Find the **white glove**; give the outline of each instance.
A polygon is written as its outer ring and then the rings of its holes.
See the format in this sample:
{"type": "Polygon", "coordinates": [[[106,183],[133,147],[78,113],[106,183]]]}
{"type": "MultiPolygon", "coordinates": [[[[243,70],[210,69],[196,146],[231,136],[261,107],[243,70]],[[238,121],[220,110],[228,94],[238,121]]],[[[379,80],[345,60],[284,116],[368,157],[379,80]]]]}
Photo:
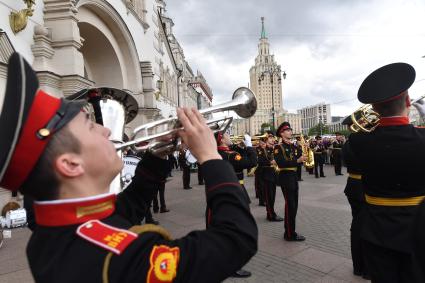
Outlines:
{"type": "Polygon", "coordinates": [[[246,147],[252,147],[252,143],[251,138],[249,135],[245,134],[244,137],[244,143],[246,147]]]}
{"type": "Polygon", "coordinates": [[[424,120],[425,118],[425,99],[423,98],[413,103],[412,106],[413,106],[417,109],[422,120],[424,120]]]}

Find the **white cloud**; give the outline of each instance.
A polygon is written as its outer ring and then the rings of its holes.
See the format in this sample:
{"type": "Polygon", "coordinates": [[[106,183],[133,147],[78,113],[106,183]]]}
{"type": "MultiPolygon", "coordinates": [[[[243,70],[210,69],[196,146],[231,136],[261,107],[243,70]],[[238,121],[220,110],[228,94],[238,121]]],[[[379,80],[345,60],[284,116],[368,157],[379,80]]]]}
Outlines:
{"type": "Polygon", "coordinates": [[[411,64],[417,69],[417,85],[412,88],[411,94],[413,98],[425,93],[425,82],[420,80],[425,78],[425,59],[421,58],[425,53],[425,2],[412,0],[340,1],[333,0],[323,1],[263,1],[261,7],[255,0],[235,1],[214,0],[206,1],[174,1],[168,1],[169,12],[175,23],[175,32],[182,44],[189,63],[203,73],[214,92],[214,102],[228,101],[234,89],[249,82],[249,69],[253,64],[257,51],[258,37],[260,30],[260,16],[266,16],[266,27],[272,50],[278,62],[287,73],[287,79],[283,81],[283,96],[284,108],[295,110],[305,106],[321,102],[331,103],[332,115],[346,115],[359,105],[356,99],[357,90],[362,80],[372,71],[378,67],[392,62],[403,61],[411,64]]]}

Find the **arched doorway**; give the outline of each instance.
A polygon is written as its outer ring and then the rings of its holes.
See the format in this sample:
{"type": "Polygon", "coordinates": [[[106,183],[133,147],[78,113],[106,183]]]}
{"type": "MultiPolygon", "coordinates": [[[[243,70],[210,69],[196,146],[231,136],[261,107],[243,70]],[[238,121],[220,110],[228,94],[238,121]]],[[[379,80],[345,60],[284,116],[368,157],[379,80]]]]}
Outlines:
{"type": "Polygon", "coordinates": [[[80,31],[80,35],[83,39],[83,45],[81,49],[84,59],[84,73],[87,78],[95,82],[96,86],[105,86],[128,90],[134,94],[138,94],[142,93],[142,82],[139,59],[133,39],[130,33],[122,19],[116,11],[106,1],[98,0],[80,0],[77,5],[78,11],[77,16],[79,21],[78,26],[80,31]]]}

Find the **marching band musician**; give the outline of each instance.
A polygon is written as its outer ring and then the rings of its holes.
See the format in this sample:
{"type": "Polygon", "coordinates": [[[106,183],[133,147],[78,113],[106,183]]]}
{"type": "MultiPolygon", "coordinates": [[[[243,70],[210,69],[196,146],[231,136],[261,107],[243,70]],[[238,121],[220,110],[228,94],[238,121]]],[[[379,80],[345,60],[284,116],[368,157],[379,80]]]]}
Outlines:
{"type": "MultiPolygon", "coordinates": [[[[259,206],[266,206],[265,201],[265,199],[264,194],[265,196],[264,190],[260,181],[261,181],[262,175],[262,169],[257,162],[257,166],[254,173],[255,179],[254,181],[256,196],[259,200],[259,206]]],[[[256,148],[257,154],[258,159],[260,155],[260,154],[266,146],[266,142],[261,139],[258,141],[258,145],[256,148]]]]}
{"type": "MultiPolygon", "coordinates": [[[[365,257],[363,249],[362,242],[360,235],[362,222],[361,218],[362,212],[366,205],[363,186],[362,183],[361,164],[358,164],[358,160],[354,157],[348,142],[343,145],[342,152],[343,161],[347,168],[348,176],[346,186],[344,192],[351,207],[352,219],[350,230],[351,254],[352,254],[353,270],[354,275],[361,276],[365,279],[370,279],[366,266],[364,258],[365,257]]],[[[350,128],[352,121],[351,116],[347,116],[343,121],[342,124],[350,128]]]]}
{"type": "Polygon", "coordinates": [[[179,152],[178,160],[180,168],[183,170],[182,179],[183,185],[183,189],[188,190],[193,188],[190,185],[190,174],[191,176],[190,169],[190,164],[187,160],[187,147],[185,144],[181,144],[179,152]]]}
{"type": "Polygon", "coordinates": [[[292,133],[292,128],[288,122],[284,122],[277,128],[276,136],[281,137],[283,142],[274,146],[274,158],[278,166],[278,181],[284,195],[285,201],[285,205],[284,228],[285,226],[284,239],[287,241],[304,241],[305,237],[295,232],[296,217],[298,206],[298,196],[299,190],[297,176],[297,165],[307,160],[304,156],[296,157],[296,147],[291,143],[292,133]]]}
{"type": "Polygon", "coordinates": [[[201,114],[196,109],[178,109],[178,119],[184,128],[178,134],[196,157],[204,170],[206,186],[206,199],[210,218],[209,227],[202,231],[193,231],[186,236],[172,240],[167,231],[156,225],[137,226],[143,218],[146,206],[152,201],[154,185],[163,182],[166,178],[168,162],[165,157],[146,153],[142,161],[138,163],[133,181],[124,191],[117,195],[108,193],[110,184],[123,166],[109,137],[111,131],[91,121],[88,114],[82,111],[83,102],[59,99],[49,95],[39,89],[36,74],[22,57],[15,52],[9,60],[6,92],[0,119],[0,186],[12,191],[20,190],[24,194],[35,198],[34,208],[37,225],[27,246],[28,260],[35,282],[221,282],[245,264],[256,253],[258,231],[242,189],[230,165],[221,158],[217,151],[212,133],[201,114]]]}
{"type": "MultiPolygon", "coordinates": [[[[380,116],[379,126],[370,133],[354,133],[349,136],[348,146],[357,160],[356,163],[361,165],[362,181],[365,194],[366,207],[363,212],[361,235],[363,241],[366,264],[369,273],[373,282],[381,283],[404,282],[425,282],[415,256],[412,233],[414,226],[414,218],[418,211],[419,205],[425,197],[425,180],[423,176],[423,161],[425,157],[425,130],[409,124],[409,108],[411,104],[408,91],[415,79],[415,70],[411,65],[404,63],[395,63],[381,67],[370,74],[362,83],[358,92],[359,102],[372,104],[373,108],[380,116]],[[398,166],[394,166],[394,160],[398,166]]],[[[423,227],[423,222],[417,224],[423,227]]]]}
{"type": "Polygon", "coordinates": [[[344,139],[343,141],[344,136],[341,133],[337,132],[335,133],[336,137],[336,140],[332,143],[331,148],[331,152],[332,158],[334,165],[335,174],[338,176],[339,175],[343,175],[341,171],[342,167],[342,158],[341,151],[344,144],[344,139]]]}
{"type": "MultiPolygon", "coordinates": [[[[295,141],[294,144],[296,148],[296,157],[299,158],[303,153],[302,154],[301,136],[299,135],[295,137],[295,141]]],[[[302,163],[298,163],[297,168],[297,180],[299,181],[303,181],[302,176],[302,163]]]]}
{"type": "MultiPolygon", "coordinates": [[[[252,168],[257,165],[257,159],[256,150],[252,147],[251,137],[245,133],[243,141],[237,144],[231,144],[229,145],[230,149],[239,154],[242,158],[242,160],[246,160],[250,165],[249,167],[244,166],[244,162],[236,162],[232,163],[235,170],[237,176],[242,187],[246,188],[244,184],[244,170],[252,168]]],[[[248,193],[246,195],[248,198],[249,203],[251,203],[248,193]]],[[[229,137],[229,142],[231,143],[230,136],[226,135],[229,137]]]]}
{"type": "Polygon", "coordinates": [[[279,216],[275,213],[274,207],[276,194],[276,172],[275,168],[276,164],[273,153],[274,147],[274,135],[267,135],[264,139],[261,144],[257,154],[258,158],[258,166],[257,170],[260,170],[261,174],[259,176],[259,183],[260,187],[263,191],[265,199],[266,208],[267,216],[267,220],[273,222],[278,222],[283,221],[283,218],[279,216]]]}
{"type": "MultiPolygon", "coordinates": [[[[245,137],[244,143],[246,146],[245,151],[237,152],[230,149],[232,142],[229,135],[218,130],[215,134],[217,145],[218,152],[224,161],[225,160],[232,165],[234,172],[240,172],[246,169],[253,167],[257,164],[257,157],[256,152],[252,145],[247,137],[245,137]]],[[[233,273],[232,277],[244,278],[249,277],[252,275],[248,270],[241,269],[233,273]]],[[[245,199],[250,204],[250,199],[243,182],[243,171],[242,174],[236,174],[243,191],[245,199]]],[[[207,226],[210,221],[209,216],[209,212],[207,212],[207,226]]]]}
{"type": "Polygon", "coordinates": [[[314,141],[311,143],[311,147],[314,152],[314,173],[316,178],[319,178],[319,171],[320,173],[320,177],[326,177],[324,174],[323,168],[324,160],[324,154],[325,148],[322,142],[322,137],[320,136],[316,136],[314,141]]]}

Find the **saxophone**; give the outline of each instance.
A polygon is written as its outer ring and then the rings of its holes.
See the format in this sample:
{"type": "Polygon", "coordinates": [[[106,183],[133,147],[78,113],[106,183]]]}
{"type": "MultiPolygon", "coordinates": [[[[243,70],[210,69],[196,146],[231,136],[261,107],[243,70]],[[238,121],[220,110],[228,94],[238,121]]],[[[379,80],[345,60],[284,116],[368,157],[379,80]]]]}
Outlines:
{"type": "Polygon", "coordinates": [[[314,154],[313,150],[309,147],[302,134],[300,140],[301,141],[302,153],[303,156],[306,157],[306,161],[303,162],[305,167],[309,169],[314,167],[314,154]]]}

